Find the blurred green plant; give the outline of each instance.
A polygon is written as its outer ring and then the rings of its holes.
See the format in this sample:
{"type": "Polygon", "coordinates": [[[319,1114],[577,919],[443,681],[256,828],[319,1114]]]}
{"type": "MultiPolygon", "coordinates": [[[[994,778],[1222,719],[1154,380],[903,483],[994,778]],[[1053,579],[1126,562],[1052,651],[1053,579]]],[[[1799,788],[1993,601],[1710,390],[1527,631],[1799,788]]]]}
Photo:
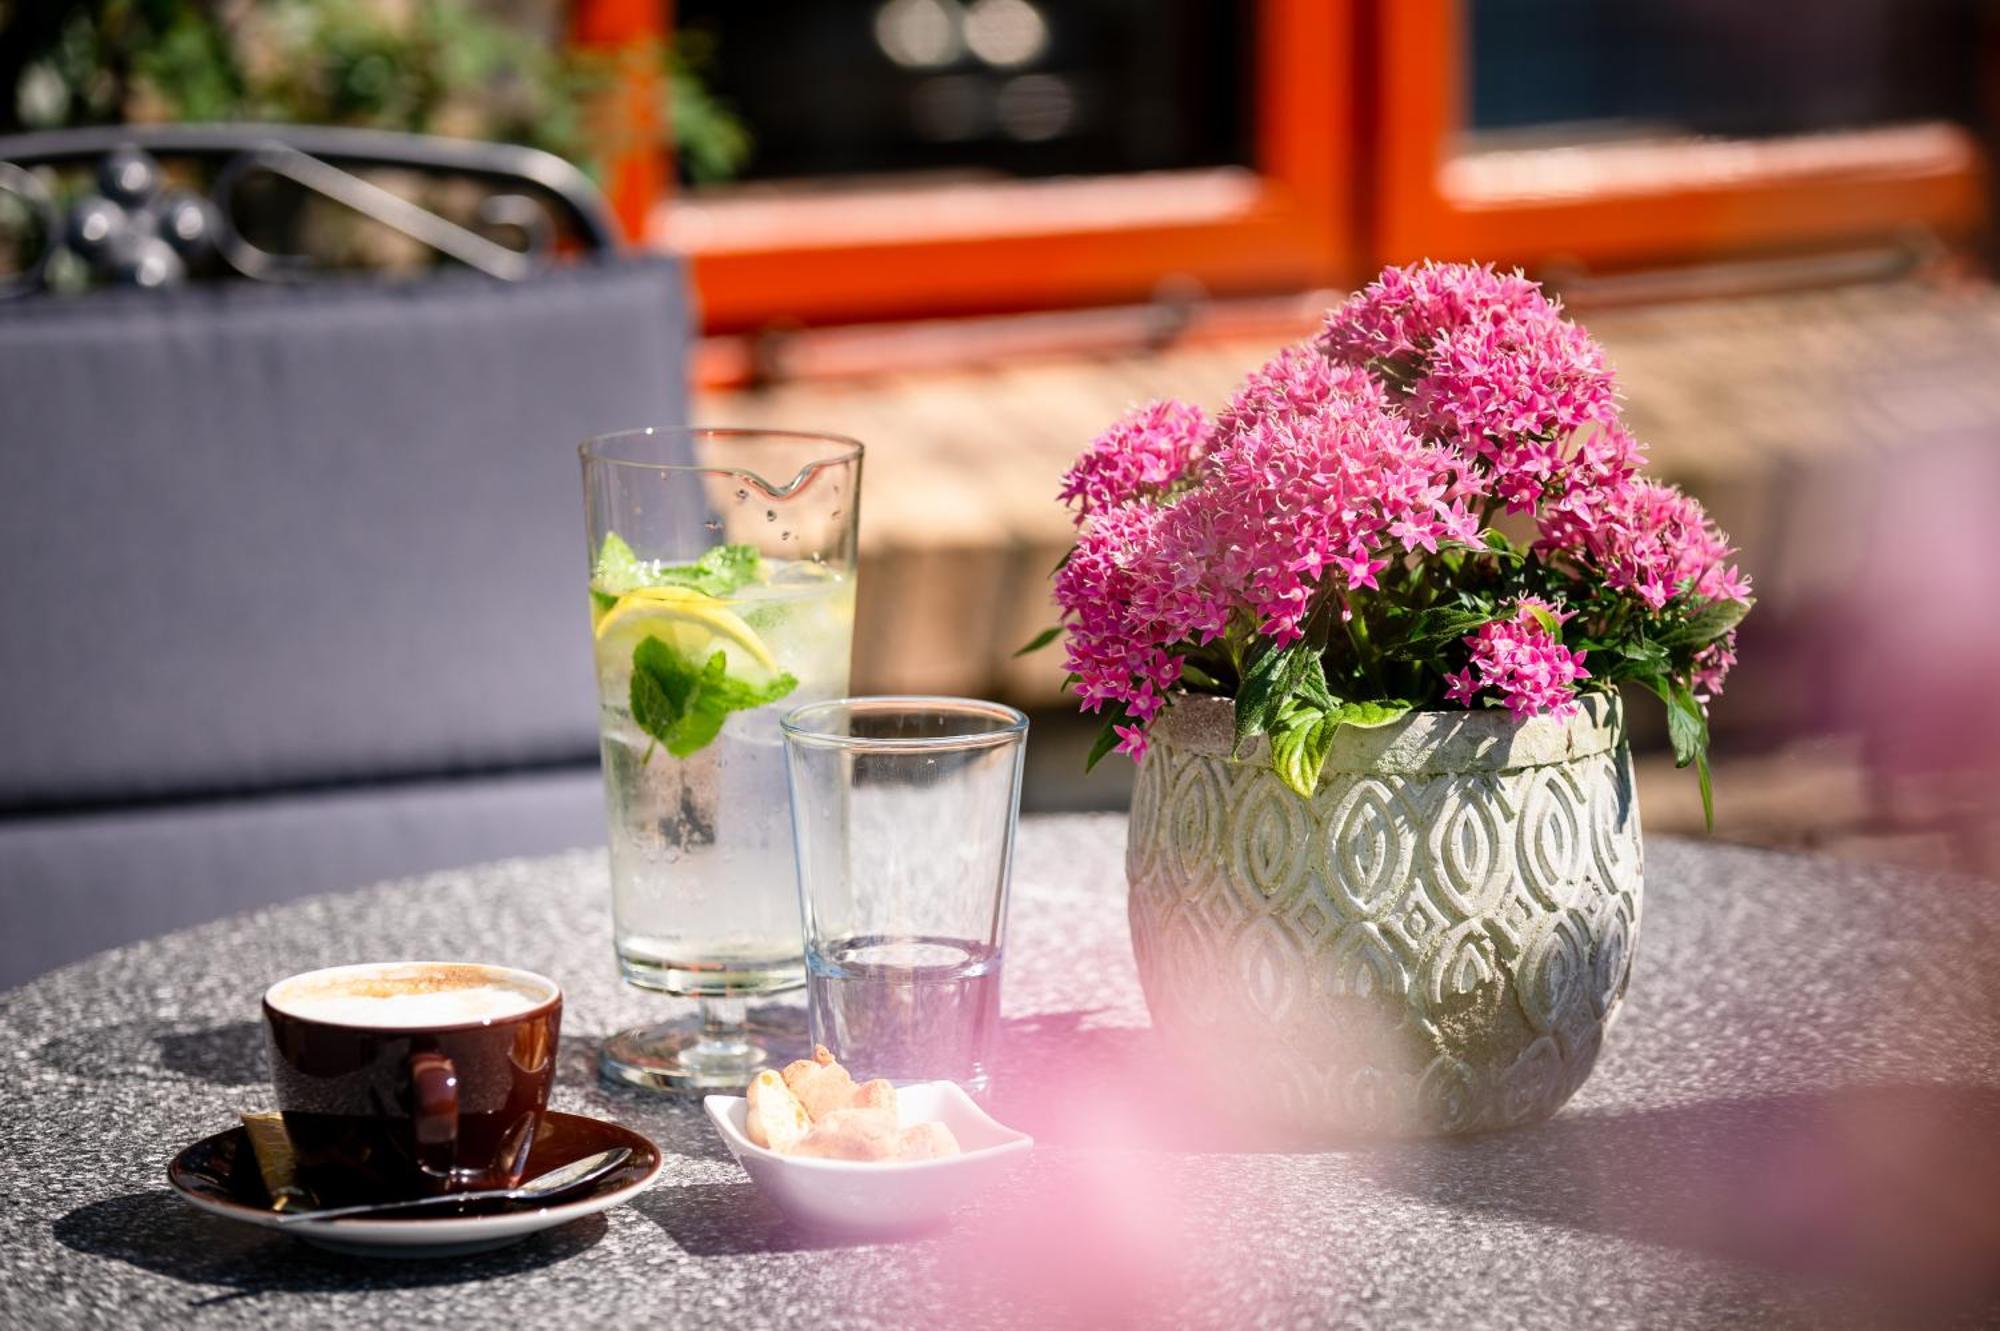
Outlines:
{"type": "Polygon", "coordinates": [[[733,111],[710,94],[701,76],[713,52],[691,35],[672,48],[658,43],[616,51],[571,50],[494,16],[469,0],[0,0],[0,130],[146,121],[262,120],[369,127],[526,143],[559,154],[595,172],[601,156],[627,147],[593,120],[591,106],[636,66],[667,67],[658,135],[671,145],[690,180],[709,181],[732,177],[751,155],[751,137],[733,111]]]}

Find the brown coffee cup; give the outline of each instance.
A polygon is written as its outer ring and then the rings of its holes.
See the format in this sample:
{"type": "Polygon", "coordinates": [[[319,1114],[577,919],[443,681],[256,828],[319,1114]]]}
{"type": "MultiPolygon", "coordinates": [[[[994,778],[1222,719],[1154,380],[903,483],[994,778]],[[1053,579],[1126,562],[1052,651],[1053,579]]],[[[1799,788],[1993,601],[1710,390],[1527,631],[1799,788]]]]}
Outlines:
{"type": "Polygon", "coordinates": [[[292,976],[269,987],[263,1001],[274,1088],[302,1181],[324,1205],[385,1200],[518,1185],[552,1085],[562,1004],[560,986],[543,976],[513,968],[465,963],[399,962],[343,966],[292,976]]]}

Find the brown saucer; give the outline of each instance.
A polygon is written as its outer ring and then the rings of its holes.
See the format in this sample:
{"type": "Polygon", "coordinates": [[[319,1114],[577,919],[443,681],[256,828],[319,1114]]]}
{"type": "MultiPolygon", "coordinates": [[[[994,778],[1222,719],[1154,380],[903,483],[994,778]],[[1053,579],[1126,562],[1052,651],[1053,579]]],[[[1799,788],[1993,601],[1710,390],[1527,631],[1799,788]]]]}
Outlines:
{"type": "MultiPolygon", "coordinates": [[[[534,1141],[524,1175],[530,1178],[595,1153],[623,1146],[633,1152],[620,1166],[553,1204],[499,1201],[471,1202],[454,1209],[427,1210],[421,1216],[289,1221],[283,1230],[320,1247],[359,1255],[405,1257],[454,1256],[496,1248],[628,1200],[649,1186],[661,1170],[663,1155],[652,1141],[623,1125],[586,1116],[547,1111],[534,1141]]],[[[262,1182],[246,1130],[238,1126],[188,1145],[168,1166],[168,1182],[183,1199],[200,1210],[261,1227],[278,1228],[278,1215],[262,1182]]]]}

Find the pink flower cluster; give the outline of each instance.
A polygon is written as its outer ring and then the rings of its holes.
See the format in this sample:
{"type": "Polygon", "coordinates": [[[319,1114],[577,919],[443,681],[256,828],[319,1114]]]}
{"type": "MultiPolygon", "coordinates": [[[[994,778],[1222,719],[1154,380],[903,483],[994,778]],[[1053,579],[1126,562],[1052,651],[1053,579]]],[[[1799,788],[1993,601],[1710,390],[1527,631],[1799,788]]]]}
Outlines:
{"type": "Polygon", "coordinates": [[[1059,496],[1085,514],[1162,492],[1183,476],[1199,458],[1211,427],[1200,408],[1172,400],[1156,402],[1130,412],[1101,434],[1067,472],[1059,496]]]}
{"type": "Polygon", "coordinates": [[[1705,704],[1720,693],[1729,671],[1736,663],[1736,632],[1732,630],[1706,645],[1693,658],[1692,690],[1697,699],[1705,704]]]}
{"type": "Polygon", "coordinates": [[[1483,693],[1496,698],[1519,719],[1544,713],[1561,719],[1576,712],[1576,683],[1590,677],[1584,666],[1585,652],[1570,652],[1548,629],[1536,609],[1564,620],[1546,602],[1524,597],[1512,615],[1485,624],[1466,638],[1471,657],[1466,669],[1446,675],[1446,699],[1469,708],[1479,705],[1483,693]]]}
{"type": "Polygon", "coordinates": [[[1728,559],[1735,552],[1696,501],[1673,486],[1649,480],[1637,479],[1595,498],[1590,521],[1553,525],[1543,544],[1573,554],[1596,570],[1611,589],[1629,592],[1656,611],[1684,593],[1700,600],[1747,600],[1752,592],[1749,580],[1728,559]]]}
{"type": "Polygon", "coordinates": [[[1391,269],[1329,316],[1317,345],[1336,363],[1371,371],[1395,388],[1421,431],[1459,447],[1475,464],[1468,477],[1478,493],[1501,499],[1510,513],[1534,512],[1545,500],[1615,486],[1631,475],[1639,459],[1628,434],[1603,430],[1617,420],[1613,377],[1599,345],[1581,328],[1569,323],[1534,282],[1484,266],[1427,264],[1391,269]]]}
{"type": "Polygon", "coordinates": [[[1071,554],[1057,574],[1056,593],[1068,623],[1067,662],[1084,710],[1095,713],[1108,703],[1121,705],[1140,724],[1119,726],[1120,750],[1139,757],[1145,749],[1144,727],[1165,703],[1166,693],[1180,678],[1180,662],[1166,647],[1184,636],[1159,624],[1138,607],[1144,591],[1154,600],[1163,572],[1158,563],[1158,530],[1169,509],[1132,501],[1101,510],[1088,519],[1071,554]]]}
{"type": "MultiPolygon", "coordinates": [[[[1696,502],[1671,487],[1641,478],[1642,451],[1619,419],[1612,376],[1600,346],[1527,279],[1480,266],[1425,264],[1387,271],[1336,311],[1313,341],[1287,348],[1249,377],[1213,422],[1186,402],[1155,402],[1125,415],[1095,440],[1064,477],[1061,493],[1079,524],[1077,547],[1057,575],[1055,592],[1068,632],[1068,663],[1085,710],[1120,707],[1119,749],[1143,753],[1146,727],[1181,679],[1183,654],[1229,639],[1222,669],[1241,668],[1252,635],[1281,648],[1311,632],[1341,639],[1340,622],[1391,601],[1434,573],[1429,560],[1449,545],[1481,547],[1483,525],[1502,509],[1533,518],[1539,568],[1569,574],[1583,603],[1609,589],[1648,611],[1750,595],[1729,544],[1696,502]]],[[[1519,598],[1510,612],[1465,638],[1468,666],[1445,677],[1444,699],[1469,707],[1496,700],[1518,716],[1573,713],[1586,659],[1548,629],[1543,602],[1519,598]]],[[[1735,654],[1727,636],[1695,656],[1690,680],[1704,697],[1718,690],[1735,654]]],[[[1488,566],[1485,583],[1455,584],[1507,603],[1509,572],[1488,566]]],[[[1434,576],[1455,581],[1482,564],[1437,563],[1434,576]]]]}
{"type": "MultiPolygon", "coordinates": [[[[1474,540],[1478,524],[1454,489],[1458,460],[1448,449],[1421,441],[1375,394],[1336,391],[1319,403],[1286,399],[1285,408],[1246,418],[1212,449],[1199,487],[1182,501],[1167,528],[1180,538],[1178,554],[1204,570],[1206,601],[1246,606],[1261,632],[1282,647],[1299,638],[1317,589],[1329,580],[1336,592],[1378,586],[1378,576],[1405,553],[1435,552],[1442,540],[1474,540]]],[[[1203,624],[1221,626],[1211,613],[1203,624]]]]}
{"type": "MultiPolygon", "coordinates": [[[[1115,701],[1143,722],[1156,713],[1178,674],[1165,645],[1213,641],[1240,611],[1280,647],[1298,639],[1322,589],[1374,588],[1381,572],[1408,553],[1436,552],[1441,541],[1473,541],[1478,527],[1456,480],[1461,463],[1453,449],[1419,439],[1364,375],[1333,366],[1307,348],[1291,348],[1254,375],[1206,439],[1187,440],[1182,431],[1199,413],[1175,403],[1156,404],[1122,419],[1094,443],[1065,481],[1064,498],[1082,498],[1079,544],[1056,578],[1055,594],[1069,627],[1068,663],[1087,711],[1115,701]]],[[[1142,753],[1144,735],[1135,727],[1120,748],[1142,753]]]]}

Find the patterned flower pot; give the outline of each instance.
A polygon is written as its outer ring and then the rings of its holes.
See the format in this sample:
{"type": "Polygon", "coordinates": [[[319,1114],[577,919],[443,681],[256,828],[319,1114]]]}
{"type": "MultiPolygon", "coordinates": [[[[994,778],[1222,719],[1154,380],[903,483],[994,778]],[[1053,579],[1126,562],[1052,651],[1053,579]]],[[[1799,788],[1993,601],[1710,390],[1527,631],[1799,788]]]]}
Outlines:
{"type": "Polygon", "coordinates": [[[1315,798],[1302,800],[1270,772],[1262,743],[1231,760],[1232,708],[1228,700],[1184,696],[1155,723],[1133,796],[1127,860],[1131,938],[1155,1027],[1202,1081],[1255,1106],[1256,1126],[1310,1139],[1464,1133],[1534,1122],[1555,1112],[1588,1076],[1625,989],[1642,906],[1642,853],[1631,762],[1618,700],[1593,695],[1574,719],[1514,721],[1503,711],[1417,713],[1381,730],[1344,730],[1336,739],[1315,798]]]}

